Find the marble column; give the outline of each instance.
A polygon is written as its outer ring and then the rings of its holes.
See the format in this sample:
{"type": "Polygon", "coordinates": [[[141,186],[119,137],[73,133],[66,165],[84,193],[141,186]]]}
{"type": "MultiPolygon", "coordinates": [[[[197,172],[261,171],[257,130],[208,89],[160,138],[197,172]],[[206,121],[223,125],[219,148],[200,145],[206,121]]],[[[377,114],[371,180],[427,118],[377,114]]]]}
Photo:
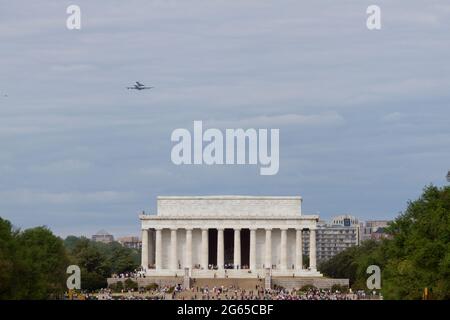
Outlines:
{"type": "Polygon", "coordinates": [[[295,266],[297,270],[302,270],[303,268],[303,253],[302,234],[302,229],[297,229],[296,232],[296,252],[295,256],[296,258],[295,262],[295,266]]]}
{"type": "Polygon", "coordinates": [[[280,250],[281,248],[280,257],[280,269],[282,270],[286,270],[287,268],[287,229],[281,229],[281,239],[280,250]]]}
{"type": "Polygon", "coordinates": [[[178,269],[177,252],[177,229],[171,229],[171,237],[170,256],[170,269],[172,270],[176,270],[178,269]]]}
{"type": "Polygon", "coordinates": [[[188,269],[192,270],[192,229],[186,229],[186,263],[185,267],[190,268],[188,269]]]}
{"type": "Polygon", "coordinates": [[[249,263],[250,265],[249,266],[250,270],[255,271],[256,269],[256,229],[250,229],[250,246],[249,263]]]}
{"type": "Polygon", "coordinates": [[[143,229],[142,232],[142,238],[141,257],[141,265],[144,270],[147,270],[148,268],[149,263],[148,259],[149,257],[148,242],[149,244],[148,238],[149,230],[147,229],[143,229]]]}
{"type": "Polygon", "coordinates": [[[271,229],[266,229],[265,246],[265,260],[264,267],[267,268],[272,268],[272,248],[271,233],[271,229]]]}
{"type": "Polygon", "coordinates": [[[155,269],[157,270],[161,270],[162,268],[162,229],[156,229],[155,249],[155,269]]]}
{"type": "Polygon", "coordinates": [[[315,271],[316,271],[316,230],[314,229],[310,229],[310,248],[309,252],[310,264],[310,270],[315,271]]]}
{"type": "Polygon", "coordinates": [[[201,256],[201,266],[204,270],[208,270],[208,229],[202,229],[201,256]]]}
{"type": "Polygon", "coordinates": [[[234,269],[240,269],[242,268],[241,263],[241,239],[240,234],[241,230],[239,229],[234,229],[234,269]]]}
{"type": "Polygon", "coordinates": [[[224,268],[224,230],[223,228],[219,228],[217,231],[217,265],[219,270],[223,270],[224,268]]]}
{"type": "Polygon", "coordinates": [[[148,229],[148,253],[149,251],[148,258],[148,263],[150,266],[154,265],[154,234],[153,230],[148,229]]]}

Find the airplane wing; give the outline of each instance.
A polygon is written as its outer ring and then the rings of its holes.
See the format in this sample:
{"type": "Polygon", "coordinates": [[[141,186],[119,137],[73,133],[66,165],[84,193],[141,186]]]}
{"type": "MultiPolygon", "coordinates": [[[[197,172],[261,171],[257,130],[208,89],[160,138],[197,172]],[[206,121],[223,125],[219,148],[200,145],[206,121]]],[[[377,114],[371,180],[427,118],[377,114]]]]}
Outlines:
{"type": "Polygon", "coordinates": [[[130,87],[125,87],[128,89],[134,89],[138,90],[149,89],[155,88],[153,86],[149,86],[149,87],[134,85],[136,86],[130,87]]]}
{"type": "Polygon", "coordinates": [[[136,81],[136,83],[137,85],[142,87],[146,85],[142,84],[138,81],[136,81]]]}

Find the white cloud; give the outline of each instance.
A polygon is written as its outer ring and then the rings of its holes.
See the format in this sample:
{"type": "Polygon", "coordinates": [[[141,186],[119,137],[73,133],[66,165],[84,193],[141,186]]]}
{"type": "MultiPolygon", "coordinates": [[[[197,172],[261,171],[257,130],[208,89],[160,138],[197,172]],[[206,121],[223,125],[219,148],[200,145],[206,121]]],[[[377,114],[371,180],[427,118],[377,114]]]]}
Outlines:
{"type": "Polygon", "coordinates": [[[345,124],[345,118],[336,112],[330,112],[326,113],[305,115],[301,114],[289,114],[267,115],[245,118],[241,119],[221,121],[219,120],[208,120],[204,122],[204,125],[210,127],[215,126],[223,128],[223,127],[230,128],[247,128],[251,127],[268,128],[273,128],[289,126],[321,127],[334,126],[339,126],[345,124]]]}
{"type": "Polygon", "coordinates": [[[83,192],[49,192],[37,190],[23,189],[18,190],[14,190],[0,191],[0,201],[4,204],[14,204],[18,206],[29,205],[53,205],[86,204],[103,204],[103,206],[112,203],[121,203],[131,201],[136,198],[135,192],[115,191],[105,191],[83,192]]]}
{"type": "Polygon", "coordinates": [[[55,65],[51,67],[51,69],[57,72],[68,72],[70,73],[82,71],[91,71],[96,68],[95,67],[91,65],[87,64],[62,64],[58,65],[55,65]]]}
{"type": "Polygon", "coordinates": [[[348,1],[245,0],[133,1],[133,5],[117,0],[105,5],[90,0],[81,4],[84,19],[79,33],[65,29],[66,4],[48,0],[36,2],[18,0],[11,2],[0,11],[1,29],[0,92],[7,92],[9,97],[0,101],[0,211],[9,213],[12,220],[45,224],[50,219],[58,220],[55,226],[63,227],[69,213],[80,218],[72,225],[75,229],[83,223],[99,230],[109,214],[108,227],[122,226],[126,215],[128,225],[139,227],[135,212],[153,205],[157,194],[247,193],[264,194],[300,193],[311,212],[359,211],[364,215],[397,212],[407,198],[422,187],[423,177],[442,176],[439,172],[448,170],[448,157],[443,153],[449,137],[449,42],[450,6],[433,0],[428,7],[418,0],[410,0],[407,4],[381,0],[383,28],[380,32],[369,32],[365,26],[365,4],[348,1]],[[189,126],[196,119],[204,121],[205,127],[271,127],[288,128],[292,135],[284,134],[280,175],[268,179],[258,177],[256,171],[246,167],[176,167],[170,163],[170,131],[180,126],[189,126]],[[124,88],[136,79],[157,87],[147,92],[135,92],[124,88]],[[363,197],[359,197],[361,180],[369,181],[363,197]]]}
{"type": "Polygon", "coordinates": [[[59,161],[38,165],[33,165],[30,170],[43,173],[56,173],[73,172],[84,171],[92,167],[92,165],[90,162],[77,159],[67,159],[59,161]]]}
{"type": "Polygon", "coordinates": [[[385,122],[396,122],[401,120],[405,118],[405,115],[399,112],[394,112],[387,114],[382,117],[382,121],[385,122]]]}

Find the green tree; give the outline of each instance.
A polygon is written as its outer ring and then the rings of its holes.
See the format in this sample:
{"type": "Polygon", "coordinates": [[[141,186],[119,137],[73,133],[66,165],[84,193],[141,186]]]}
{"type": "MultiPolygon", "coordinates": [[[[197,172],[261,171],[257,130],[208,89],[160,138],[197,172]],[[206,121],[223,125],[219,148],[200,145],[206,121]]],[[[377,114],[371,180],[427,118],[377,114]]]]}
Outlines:
{"type": "Polygon", "coordinates": [[[395,299],[421,299],[424,287],[432,289],[434,299],[450,299],[450,187],[439,188],[432,185],[425,188],[421,197],[417,200],[409,203],[405,212],[398,217],[390,227],[389,231],[394,238],[390,241],[386,242],[384,248],[389,258],[386,264],[382,275],[385,282],[383,291],[386,296],[395,299]]]}
{"type": "Polygon", "coordinates": [[[18,241],[18,254],[21,258],[19,262],[19,268],[22,272],[16,278],[24,290],[20,292],[22,296],[19,298],[36,299],[55,298],[66,290],[66,282],[67,276],[66,271],[69,261],[63,243],[61,239],[53,235],[49,229],[45,227],[35,227],[37,228],[28,229],[20,233],[18,241]]]}
{"type": "Polygon", "coordinates": [[[138,260],[139,252],[138,250],[126,248],[117,242],[107,243],[95,242],[83,237],[68,236],[64,242],[73,263],[81,267],[81,283],[82,289],[90,290],[94,290],[107,287],[106,279],[115,273],[133,272],[139,265],[138,260]]]}
{"type": "Polygon", "coordinates": [[[74,244],[73,249],[69,251],[72,263],[78,265],[81,270],[81,288],[84,290],[94,290],[106,287],[106,279],[109,275],[109,269],[106,263],[106,259],[95,245],[93,245],[91,241],[85,238],[80,238],[74,244]]]}
{"type": "Polygon", "coordinates": [[[0,218],[0,298],[5,299],[41,299],[56,298],[62,295],[65,289],[66,275],[65,271],[68,265],[68,258],[62,240],[54,235],[47,227],[39,227],[28,229],[24,231],[14,230],[10,222],[0,218]]]}
{"type": "Polygon", "coordinates": [[[366,289],[366,270],[369,265],[377,265],[381,268],[382,294],[389,299],[421,299],[424,288],[429,288],[432,292],[432,299],[450,299],[450,186],[440,188],[431,185],[425,188],[421,197],[414,201],[409,202],[406,209],[389,227],[387,231],[392,237],[379,242],[369,241],[363,242],[360,246],[347,249],[319,266],[320,270],[327,276],[349,278],[352,289],[366,289]]]}
{"type": "Polygon", "coordinates": [[[15,265],[15,261],[17,258],[16,254],[17,242],[16,238],[17,234],[14,231],[10,222],[1,218],[0,219],[0,299],[9,299],[12,295],[12,287],[14,272],[15,265]]]}
{"type": "Polygon", "coordinates": [[[115,273],[120,273],[134,271],[139,265],[139,260],[135,259],[139,255],[138,250],[123,247],[120,243],[116,242],[108,243],[98,243],[94,242],[94,244],[104,256],[109,269],[110,274],[115,273]]]}
{"type": "Polygon", "coordinates": [[[69,236],[63,241],[57,237],[46,227],[39,227],[28,229],[24,231],[15,230],[9,221],[0,218],[0,299],[40,299],[57,298],[66,290],[67,268],[70,264],[78,265],[81,270],[81,289],[94,290],[107,287],[106,279],[113,273],[117,273],[133,271],[138,267],[139,255],[139,250],[125,248],[116,242],[109,244],[96,243],[84,237],[69,236]]]}

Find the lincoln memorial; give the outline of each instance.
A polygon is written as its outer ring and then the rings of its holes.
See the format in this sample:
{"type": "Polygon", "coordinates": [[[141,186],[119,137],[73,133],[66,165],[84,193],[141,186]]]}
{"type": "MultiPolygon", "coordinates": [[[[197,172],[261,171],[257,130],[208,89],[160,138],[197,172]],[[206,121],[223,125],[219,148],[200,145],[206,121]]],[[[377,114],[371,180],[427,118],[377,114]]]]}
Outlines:
{"type": "Polygon", "coordinates": [[[301,208],[302,198],[298,196],[159,196],[157,200],[157,215],[140,215],[142,230],[142,267],[147,276],[180,276],[186,273],[193,278],[249,278],[264,277],[269,271],[272,276],[318,277],[322,275],[316,270],[316,227],[319,215],[302,215],[301,208]],[[304,265],[302,249],[302,232],[310,233],[309,265],[304,265]]]}

